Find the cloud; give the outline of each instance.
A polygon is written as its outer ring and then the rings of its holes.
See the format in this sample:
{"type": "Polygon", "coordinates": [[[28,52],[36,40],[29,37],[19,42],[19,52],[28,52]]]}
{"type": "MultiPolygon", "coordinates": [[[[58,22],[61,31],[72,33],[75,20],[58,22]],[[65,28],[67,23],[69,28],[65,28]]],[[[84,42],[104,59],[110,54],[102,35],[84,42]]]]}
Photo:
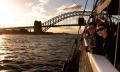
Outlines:
{"type": "Polygon", "coordinates": [[[48,0],[0,0],[0,8],[2,11],[1,10],[0,15],[3,15],[0,17],[1,21],[0,19],[0,24],[3,24],[7,26],[31,26],[31,25],[33,26],[35,20],[39,20],[43,21],[43,19],[46,20],[46,18],[50,18],[51,17],[49,13],[45,10],[44,6],[48,4],[47,3],[50,1],[48,0]],[[47,17],[45,16],[48,15],[47,17]]]}
{"type": "Polygon", "coordinates": [[[74,5],[70,5],[69,7],[63,9],[64,11],[77,9],[81,9],[82,6],[79,4],[72,4],[74,5]]]}
{"type": "MultiPolygon", "coordinates": [[[[9,1],[13,4],[10,5],[13,5],[14,9],[13,12],[14,10],[14,15],[16,16],[13,17],[13,14],[12,17],[12,18],[11,18],[8,20],[10,20],[9,24],[7,20],[7,22],[9,25],[10,26],[33,26],[34,25],[34,21],[37,20],[42,21],[46,21],[46,20],[51,18],[52,16],[45,10],[44,6],[48,4],[47,3],[50,1],[48,0],[33,0],[35,1],[31,0],[26,1],[28,0],[11,0],[9,1]],[[11,19],[13,18],[16,18],[14,19],[15,20],[11,19]]],[[[11,13],[13,13],[12,11],[11,13]]],[[[3,21],[4,23],[4,20],[3,21]]]]}
{"type": "MultiPolygon", "coordinates": [[[[48,20],[52,18],[58,14],[54,12],[56,12],[55,9],[51,9],[51,8],[55,8],[57,6],[53,4],[51,6],[50,4],[50,0],[0,0],[3,1],[1,4],[3,4],[6,8],[6,9],[1,7],[1,9],[5,9],[4,10],[0,12],[4,12],[0,14],[4,14],[3,13],[7,16],[2,15],[4,16],[1,16],[1,19],[4,19],[2,24],[6,22],[6,20],[5,22],[6,18],[10,20],[10,23],[8,20],[6,24],[8,23],[10,26],[29,26],[33,25],[34,21],[37,20],[41,21],[43,22],[48,20]],[[6,3],[7,2],[8,4],[5,4],[4,5],[3,2],[6,3]],[[10,16],[6,15],[9,13],[10,16]],[[46,7],[49,5],[50,5],[50,7],[46,7]],[[12,8],[7,9],[10,7],[11,6],[12,8]],[[7,7],[7,6],[6,5],[8,5],[8,7],[7,7]],[[10,6],[9,6],[9,5],[10,3],[10,6]],[[47,9],[48,8],[50,9],[47,9]],[[8,11],[9,10],[11,11],[8,11]]],[[[61,7],[57,8],[58,13],[59,12],[61,11],[64,12],[62,11],[66,12],[69,11],[73,9],[77,9],[81,6],[80,5],[76,5],[75,4],[71,5],[67,7],[63,5],[61,7]]]]}
{"type": "Polygon", "coordinates": [[[50,0],[39,0],[40,4],[40,5],[44,5],[48,3],[50,0]]]}
{"type": "Polygon", "coordinates": [[[31,17],[35,20],[36,18],[38,20],[45,21],[50,18],[52,17],[50,13],[47,11],[46,11],[44,6],[47,5],[50,0],[38,0],[38,2],[36,3],[30,2],[32,3],[28,2],[30,3],[25,3],[29,6],[31,6],[32,10],[31,8],[31,12],[30,12],[25,15],[31,17]]]}
{"type": "Polygon", "coordinates": [[[78,4],[73,4],[67,7],[63,5],[58,8],[57,9],[58,13],[64,13],[77,10],[82,10],[83,6],[82,8],[82,5],[78,4]]]}
{"type": "Polygon", "coordinates": [[[64,9],[67,7],[63,5],[58,8],[57,9],[58,13],[59,13],[63,12],[64,14],[64,9]]]}

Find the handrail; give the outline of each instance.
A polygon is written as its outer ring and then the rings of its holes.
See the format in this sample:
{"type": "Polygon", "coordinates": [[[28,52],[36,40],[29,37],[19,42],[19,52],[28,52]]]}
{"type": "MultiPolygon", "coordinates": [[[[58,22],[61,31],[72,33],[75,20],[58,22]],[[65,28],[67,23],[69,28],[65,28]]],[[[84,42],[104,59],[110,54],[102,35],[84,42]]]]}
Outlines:
{"type": "Polygon", "coordinates": [[[97,55],[93,54],[89,52],[85,52],[85,51],[81,54],[82,56],[81,55],[80,65],[79,72],[118,72],[118,71],[110,62],[105,56],[97,55]]]}
{"type": "MultiPolygon", "coordinates": [[[[80,61],[79,68],[79,72],[118,72],[116,68],[112,65],[108,59],[104,56],[92,54],[91,52],[87,52],[85,47],[81,52],[80,61]]],[[[87,46],[87,45],[85,37],[83,43],[85,43],[83,44],[87,46]]]]}

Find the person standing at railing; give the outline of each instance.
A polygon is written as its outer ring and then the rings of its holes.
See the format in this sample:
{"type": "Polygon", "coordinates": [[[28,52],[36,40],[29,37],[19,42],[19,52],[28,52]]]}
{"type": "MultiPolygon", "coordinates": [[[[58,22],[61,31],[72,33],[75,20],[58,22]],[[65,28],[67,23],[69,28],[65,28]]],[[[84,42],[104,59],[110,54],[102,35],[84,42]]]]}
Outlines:
{"type": "Polygon", "coordinates": [[[101,50],[104,56],[105,56],[109,59],[112,64],[114,63],[115,47],[115,43],[116,44],[115,38],[112,32],[110,31],[109,26],[106,26],[108,25],[104,23],[106,22],[98,22],[97,25],[96,30],[98,35],[102,37],[103,38],[103,42],[101,50]]]}
{"type": "Polygon", "coordinates": [[[102,37],[98,36],[96,30],[96,23],[95,22],[91,22],[91,24],[90,22],[87,30],[89,34],[87,38],[88,40],[88,44],[89,44],[88,48],[92,49],[92,53],[97,54],[102,54],[100,50],[101,46],[103,41],[101,40],[103,40],[102,37]]]}
{"type": "Polygon", "coordinates": [[[86,31],[86,37],[85,37],[87,41],[88,45],[87,47],[86,47],[82,45],[80,47],[80,51],[82,51],[82,49],[86,48],[86,50],[95,54],[103,55],[101,49],[100,49],[102,46],[103,41],[102,37],[98,36],[96,30],[96,22],[90,22],[89,24],[88,22],[88,27],[86,31]]]}

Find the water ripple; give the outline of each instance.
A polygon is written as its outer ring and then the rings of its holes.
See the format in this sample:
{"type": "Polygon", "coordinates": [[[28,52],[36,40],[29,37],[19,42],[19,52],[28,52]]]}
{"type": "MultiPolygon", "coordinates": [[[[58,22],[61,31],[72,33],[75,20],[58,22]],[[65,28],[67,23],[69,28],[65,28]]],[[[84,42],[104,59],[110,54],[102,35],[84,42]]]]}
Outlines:
{"type": "Polygon", "coordinates": [[[74,40],[75,36],[71,35],[1,35],[0,38],[0,72],[33,72],[60,72],[62,70],[63,66],[63,65],[67,59],[69,55],[71,50],[71,46],[74,40]]]}

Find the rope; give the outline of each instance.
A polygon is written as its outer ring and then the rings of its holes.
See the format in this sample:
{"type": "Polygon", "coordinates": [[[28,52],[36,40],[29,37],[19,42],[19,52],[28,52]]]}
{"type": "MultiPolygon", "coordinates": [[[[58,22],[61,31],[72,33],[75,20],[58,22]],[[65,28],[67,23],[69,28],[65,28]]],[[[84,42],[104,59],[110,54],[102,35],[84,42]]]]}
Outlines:
{"type": "MultiPolygon", "coordinates": [[[[87,0],[85,4],[85,9],[84,7],[83,13],[83,15],[87,6],[88,0],[87,0]]],[[[81,27],[82,26],[79,26],[78,33],[77,39],[78,38],[81,27]]],[[[82,15],[82,17],[83,17],[83,16],[82,15]]]]}
{"type": "MultiPolygon", "coordinates": [[[[91,14],[92,16],[95,9],[97,6],[96,6],[98,2],[98,0],[96,0],[95,5],[94,3],[93,8],[91,14]]],[[[82,34],[81,33],[81,38],[82,38],[84,33],[86,32],[87,26],[88,25],[86,25],[82,34]]],[[[89,22],[91,17],[90,16],[87,22],[88,24],[89,22]]],[[[89,0],[85,1],[87,2],[89,0]]],[[[86,4],[87,6],[87,3],[86,4]]],[[[86,7],[86,6],[85,5],[85,7],[86,7]]],[[[85,10],[84,9],[84,11],[85,11],[85,10]]]]}
{"type": "MultiPolygon", "coordinates": [[[[85,27],[85,28],[80,36],[81,37],[79,37],[81,26],[79,26],[78,33],[76,38],[72,46],[72,47],[73,49],[74,47],[74,46],[78,47],[79,45],[79,40],[81,40],[81,38],[82,38],[84,33],[85,33],[87,26],[86,24],[85,27]]],[[[98,0],[97,0],[94,5],[93,8],[91,15],[92,13],[93,15],[93,12],[96,7],[98,0]]],[[[86,0],[85,7],[83,11],[83,15],[87,6],[88,0],[86,0]]],[[[75,50],[72,49],[71,53],[72,51],[72,54],[73,54],[73,50],[74,52],[76,50],[74,49],[75,50]]],[[[72,56],[74,56],[72,55],[70,55],[70,58],[68,58],[70,61],[71,57],[72,56]]],[[[72,0],[76,5],[78,3],[76,3],[72,0]]],[[[88,21],[87,24],[89,21],[88,19],[88,21]]],[[[83,16],[82,15],[82,17],[83,17],[83,16]]],[[[89,18],[90,20],[90,17],[89,18]]]]}
{"type": "MultiPolygon", "coordinates": [[[[80,46],[80,41],[82,38],[84,33],[85,33],[87,26],[86,24],[85,27],[81,35],[80,34],[81,26],[79,26],[78,33],[76,38],[72,46],[71,53],[69,57],[68,58],[67,62],[69,63],[73,56],[76,49],[77,48],[80,46]]],[[[95,9],[98,2],[98,0],[95,2],[94,3],[93,9],[91,15],[93,14],[94,9],[95,9]]],[[[85,11],[87,6],[88,0],[86,0],[85,7],[83,11],[83,15],[85,11]]],[[[89,22],[91,17],[89,17],[87,24],[89,22]]],[[[72,0],[76,5],[78,4],[72,0]]],[[[94,1],[95,1],[96,0],[94,0],[94,1]]],[[[82,15],[82,17],[83,17],[83,16],[82,15]]],[[[64,66],[65,68],[65,65],[64,66]]]]}
{"type": "Polygon", "coordinates": [[[114,68],[116,63],[116,58],[117,54],[118,44],[119,34],[119,30],[120,26],[119,25],[119,21],[118,24],[117,31],[116,44],[115,52],[114,63],[114,68]]]}
{"type": "MultiPolygon", "coordinates": [[[[80,39],[81,41],[81,39],[83,36],[83,35],[86,31],[87,25],[85,25],[85,27],[81,35],[80,34],[80,32],[81,26],[79,26],[78,32],[76,40],[78,40],[77,43],[80,39]],[[78,36],[80,35],[80,37],[78,36]]],[[[95,9],[98,2],[98,0],[96,0],[96,3],[95,0],[94,1],[93,9],[91,13],[92,16],[93,12],[95,9]]],[[[85,7],[83,11],[83,15],[87,6],[88,0],[86,0],[85,7]]],[[[89,17],[87,24],[89,22],[91,17],[89,17]]],[[[76,4],[73,0],[72,1],[76,4]]],[[[83,17],[83,16],[82,15],[82,17],[83,17]]]]}
{"type": "MultiPolygon", "coordinates": [[[[71,60],[72,57],[74,53],[75,49],[76,47],[77,49],[78,43],[79,39],[78,41],[79,37],[79,35],[81,27],[80,25],[79,27],[77,37],[76,37],[74,42],[72,46],[71,53],[68,59],[71,60]],[[76,46],[75,48],[73,47],[76,46]]],[[[85,7],[86,9],[86,7],[88,0],[87,0],[85,6],[85,7]]],[[[76,5],[78,4],[72,0],[76,5]]],[[[84,8],[84,11],[86,10],[84,8]]],[[[84,13],[84,12],[83,12],[83,13],[84,13]]]]}

